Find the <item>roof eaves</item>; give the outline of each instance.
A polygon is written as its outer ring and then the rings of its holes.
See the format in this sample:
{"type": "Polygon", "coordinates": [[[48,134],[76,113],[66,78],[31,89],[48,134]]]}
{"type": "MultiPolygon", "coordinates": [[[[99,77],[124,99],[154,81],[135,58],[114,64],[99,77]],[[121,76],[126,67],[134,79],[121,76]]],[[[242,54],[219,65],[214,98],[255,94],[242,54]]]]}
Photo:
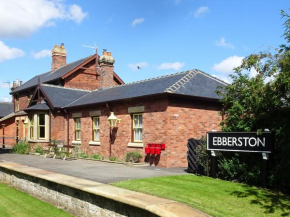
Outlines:
{"type": "Polygon", "coordinates": [[[15,116],[17,114],[14,112],[12,113],[11,113],[0,119],[0,123],[1,122],[15,116]]]}

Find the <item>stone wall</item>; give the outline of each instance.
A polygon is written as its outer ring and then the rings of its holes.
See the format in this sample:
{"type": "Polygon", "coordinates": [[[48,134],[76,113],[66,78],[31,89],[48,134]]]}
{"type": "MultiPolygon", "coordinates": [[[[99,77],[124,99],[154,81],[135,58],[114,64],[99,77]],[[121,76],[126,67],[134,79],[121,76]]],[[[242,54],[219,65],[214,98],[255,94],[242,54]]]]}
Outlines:
{"type": "Polygon", "coordinates": [[[0,167],[0,181],[29,194],[43,201],[50,203],[58,208],[62,209],[75,216],[87,217],[88,216],[116,217],[127,216],[138,216],[151,217],[158,216],[148,211],[137,207],[132,206],[88,192],[62,184],[61,184],[25,174],[14,171],[0,167]]]}

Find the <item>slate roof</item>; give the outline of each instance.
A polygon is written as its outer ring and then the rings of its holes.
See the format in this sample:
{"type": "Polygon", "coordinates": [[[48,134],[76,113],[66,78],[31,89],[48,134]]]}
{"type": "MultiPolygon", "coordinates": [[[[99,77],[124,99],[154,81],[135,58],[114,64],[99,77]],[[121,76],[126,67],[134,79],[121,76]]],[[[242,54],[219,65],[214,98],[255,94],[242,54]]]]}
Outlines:
{"type": "Polygon", "coordinates": [[[37,75],[31,79],[15,89],[10,93],[15,93],[23,90],[28,89],[37,85],[38,83],[38,78],[40,78],[40,83],[44,83],[55,80],[62,77],[64,75],[69,72],[76,67],[84,62],[88,59],[94,55],[91,55],[91,56],[78,60],[67,65],[59,68],[53,72],[51,71],[41,74],[37,75]]]}
{"type": "Polygon", "coordinates": [[[168,93],[169,94],[176,94],[190,96],[200,97],[219,100],[220,98],[215,92],[217,86],[224,86],[228,84],[218,79],[198,70],[190,70],[183,72],[169,75],[126,84],[110,88],[105,89],[101,89],[88,93],[80,98],[65,106],[66,108],[107,102],[140,97],[145,96],[168,93]]]}
{"type": "Polygon", "coordinates": [[[51,109],[47,106],[47,104],[45,103],[41,103],[37,104],[25,109],[26,112],[31,111],[46,111],[51,109]]]}
{"type": "Polygon", "coordinates": [[[5,102],[0,102],[0,117],[4,117],[9,114],[13,113],[14,109],[13,107],[13,103],[5,102]]]}
{"type": "Polygon", "coordinates": [[[78,89],[68,88],[52,85],[46,84],[42,84],[42,89],[43,89],[50,100],[54,107],[59,108],[61,108],[65,106],[79,98],[85,95],[91,91],[86,90],[82,90],[78,89]]]}

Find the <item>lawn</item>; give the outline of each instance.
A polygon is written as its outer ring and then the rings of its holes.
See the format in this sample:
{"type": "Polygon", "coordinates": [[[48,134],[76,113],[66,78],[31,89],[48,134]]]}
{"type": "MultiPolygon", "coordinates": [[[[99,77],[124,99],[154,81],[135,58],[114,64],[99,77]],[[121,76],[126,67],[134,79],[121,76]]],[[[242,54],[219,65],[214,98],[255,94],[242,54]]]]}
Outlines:
{"type": "Polygon", "coordinates": [[[0,184],[0,216],[3,217],[45,217],[52,216],[63,217],[67,217],[72,216],[62,210],[55,207],[47,203],[41,201],[27,194],[22,192],[3,184],[0,184]]]}
{"type": "Polygon", "coordinates": [[[243,184],[236,183],[204,177],[192,175],[177,175],[179,176],[174,176],[151,178],[111,183],[115,186],[154,195],[161,197],[170,199],[181,202],[198,209],[213,216],[228,216],[232,217],[259,216],[290,216],[290,197],[243,184]]]}

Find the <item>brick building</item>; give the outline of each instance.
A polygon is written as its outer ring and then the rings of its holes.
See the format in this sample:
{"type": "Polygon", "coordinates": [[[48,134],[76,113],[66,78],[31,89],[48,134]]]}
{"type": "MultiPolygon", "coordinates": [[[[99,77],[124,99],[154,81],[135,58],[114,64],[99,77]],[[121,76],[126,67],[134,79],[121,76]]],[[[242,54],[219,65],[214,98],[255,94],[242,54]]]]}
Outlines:
{"type": "Polygon", "coordinates": [[[219,124],[222,118],[220,114],[222,107],[215,92],[217,87],[227,84],[199,70],[192,70],[126,84],[122,80],[114,71],[114,59],[110,52],[106,51],[100,56],[96,54],[66,65],[66,51],[63,45],[56,45],[52,51],[52,62],[51,71],[36,76],[25,83],[14,84],[12,92],[14,111],[1,119],[0,124],[5,124],[5,137],[14,135],[14,139],[4,141],[8,145],[14,145],[17,139],[27,140],[29,143],[47,145],[53,141],[58,143],[79,145],[80,149],[88,154],[99,154],[105,157],[114,156],[123,160],[127,152],[136,151],[141,153],[143,157],[142,161],[148,161],[153,164],[164,167],[178,167],[187,166],[187,139],[202,136],[212,129],[219,129],[219,124]],[[165,149],[156,154],[146,154],[145,149],[148,143],[165,144],[165,149]],[[108,118],[112,112],[121,122],[111,130],[108,123],[108,118]]]}

